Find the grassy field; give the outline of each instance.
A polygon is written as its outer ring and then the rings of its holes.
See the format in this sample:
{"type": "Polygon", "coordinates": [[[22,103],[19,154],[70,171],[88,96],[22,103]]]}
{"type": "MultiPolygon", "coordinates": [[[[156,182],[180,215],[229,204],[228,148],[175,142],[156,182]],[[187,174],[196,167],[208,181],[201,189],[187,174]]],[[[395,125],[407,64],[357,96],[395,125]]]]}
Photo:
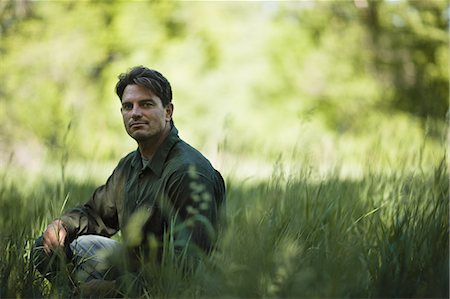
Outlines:
{"type": "MultiPolygon", "coordinates": [[[[197,272],[187,275],[171,262],[165,262],[160,268],[149,265],[139,276],[138,284],[144,287],[144,297],[212,297],[251,298],[260,297],[285,298],[402,297],[449,297],[449,186],[449,176],[445,156],[422,167],[404,167],[386,168],[384,172],[367,170],[358,178],[342,178],[338,169],[325,175],[318,175],[309,169],[286,172],[282,166],[276,165],[269,179],[245,180],[227,178],[228,196],[226,229],[222,232],[217,252],[206,258],[197,272]]],[[[35,271],[30,263],[30,247],[49,221],[65,209],[85,200],[97,184],[94,180],[76,181],[69,176],[51,180],[43,176],[30,181],[25,174],[12,176],[5,170],[0,189],[1,236],[0,249],[0,298],[65,297],[64,288],[54,288],[35,271]]]]}

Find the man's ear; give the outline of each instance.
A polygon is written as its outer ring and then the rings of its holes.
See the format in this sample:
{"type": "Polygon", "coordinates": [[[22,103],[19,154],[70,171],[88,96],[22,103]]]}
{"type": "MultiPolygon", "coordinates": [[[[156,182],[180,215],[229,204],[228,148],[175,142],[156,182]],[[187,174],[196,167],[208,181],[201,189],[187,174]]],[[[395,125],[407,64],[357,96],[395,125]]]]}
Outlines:
{"type": "Polygon", "coordinates": [[[165,107],[166,113],[166,121],[170,121],[172,118],[174,107],[172,103],[170,103],[165,107]]]}

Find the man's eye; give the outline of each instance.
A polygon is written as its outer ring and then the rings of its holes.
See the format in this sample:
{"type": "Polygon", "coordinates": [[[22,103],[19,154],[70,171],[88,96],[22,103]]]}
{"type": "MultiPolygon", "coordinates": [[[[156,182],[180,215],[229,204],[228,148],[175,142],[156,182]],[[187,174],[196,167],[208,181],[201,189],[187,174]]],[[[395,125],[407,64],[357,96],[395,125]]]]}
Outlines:
{"type": "Polygon", "coordinates": [[[149,108],[154,105],[152,104],[154,103],[148,102],[144,102],[143,104],[142,102],[142,107],[145,108],[149,108]]]}
{"type": "Polygon", "coordinates": [[[122,107],[122,109],[128,111],[132,109],[132,105],[130,104],[123,104],[122,107]]]}

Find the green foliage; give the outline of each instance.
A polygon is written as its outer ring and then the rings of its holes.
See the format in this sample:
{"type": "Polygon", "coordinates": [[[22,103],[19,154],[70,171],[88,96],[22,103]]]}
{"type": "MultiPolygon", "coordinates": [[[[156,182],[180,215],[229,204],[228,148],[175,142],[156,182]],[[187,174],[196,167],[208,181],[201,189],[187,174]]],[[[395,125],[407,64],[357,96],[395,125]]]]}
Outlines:
{"type": "Polygon", "coordinates": [[[337,180],[333,177],[318,183],[311,183],[306,174],[296,177],[275,177],[270,182],[231,194],[229,229],[223,239],[222,254],[219,258],[225,280],[228,284],[221,291],[233,290],[231,296],[242,297],[432,297],[445,296],[448,286],[448,216],[448,185],[443,176],[445,161],[434,171],[441,174],[431,178],[419,175],[411,177],[405,174],[391,177],[370,175],[357,182],[337,180]]]}
{"type": "MultiPolygon", "coordinates": [[[[131,272],[121,278],[120,290],[125,295],[151,297],[277,297],[289,298],[308,297],[324,298],[337,297],[388,297],[393,298],[416,297],[448,297],[448,224],[449,195],[447,162],[443,158],[441,162],[420,171],[395,171],[390,174],[370,172],[357,180],[341,179],[336,172],[319,179],[314,171],[305,169],[294,174],[287,174],[280,163],[276,166],[270,179],[254,183],[229,179],[226,226],[221,231],[217,249],[210,257],[202,256],[196,272],[185,271],[189,261],[183,253],[177,254],[172,240],[168,239],[164,248],[162,265],[155,263],[155,259],[142,260],[140,271],[131,272]]],[[[29,254],[33,239],[39,235],[48,221],[58,215],[62,206],[57,182],[39,180],[28,189],[17,181],[3,179],[1,194],[2,228],[0,250],[2,258],[0,276],[2,297],[66,297],[67,285],[48,285],[32,267],[29,254]]],[[[70,194],[67,205],[72,206],[88,196],[94,187],[91,183],[66,180],[66,189],[70,194]]],[[[150,237],[150,248],[157,247],[150,237]]]]}
{"type": "Polygon", "coordinates": [[[105,179],[115,164],[97,164],[98,160],[115,161],[136,146],[124,133],[114,89],[118,74],[139,63],[160,70],[170,79],[174,92],[175,122],[183,138],[215,159],[214,163],[228,179],[227,227],[221,233],[218,251],[203,260],[196,273],[185,273],[182,260],[175,258],[170,240],[166,241],[166,260],[160,268],[149,261],[142,271],[125,279],[124,292],[130,296],[139,291],[147,297],[448,297],[448,174],[446,157],[448,96],[448,5],[446,1],[201,2],[89,1],[0,1],[0,152],[0,225],[0,297],[67,297],[67,289],[48,284],[31,266],[29,253],[34,240],[62,209],[84,202],[96,185],[105,179]],[[253,169],[270,166],[279,159],[270,179],[253,169]]]}
{"type": "Polygon", "coordinates": [[[411,2],[400,2],[395,5],[387,5],[377,2],[369,2],[368,17],[363,20],[369,31],[370,45],[373,49],[372,69],[383,82],[382,86],[393,91],[391,96],[387,95],[391,105],[396,108],[424,118],[429,117],[444,118],[448,112],[448,98],[449,92],[448,79],[448,26],[449,22],[448,5],[446,1],[415,1],[411,2]]]}
{"type": "Polygon", "coordinates": [[[114,91],[117,75],[134,65],[142,64],[161,70],[170,80],[174,89],[175,121],[189,142],[214,154],[218,143],[228,142],[223,150],[235,155],[247,154],[258,159],[275,159],[280,149],[288,152],[294,150],[298,139],[285,136],[301,136],[304,122],[313,127],[315,134],[342,134],[363,135],[375,129],[367,120],[375,118],[395,127],[390,117],[402,111],[422,120],[419,126],[423,131],[427,118],[437,123],[438,132],[445,126],[444,117],[448,109],[448,36],[447,32],[448,14],[445,1],[380,1],[272,3],[180,2],[72,1],[56,2],[3,1],[0,6],[1,22],[0,115],[3,125],[0,129],[0,145],[4,152],[13,153],[17,147],[29,148],[28,155],[39,155],[60,147],[67,125],[72,123],[70,153],[73,158],[115,160],[134,147],[133,142],[127,138],[122,127],[119,111],[120,106],[114,91]]]}
{"type": "Polygon", "coordinates": [[[405,111],[422,118],[432,117],[443,120],[448,110],[448,35],[447,28],[449,20],[446,1],[406,2],[361,1],[359,7],[351,2],[324,1],[314,3],[305,8],[300,4],[287,3],[279,12],[273,26],[275,33],[273,42],[277,47],[268,47],[272,73],[271,80],[264,80],[258,85],[263,87],[259,94],[270,100],[284,98],[293,98],[287,103],[297,101],[297,105],[288,107],[300,114],[313,110],[319,111],[328,127],[340,132],[348,130],[367,130],[366,118],[375,112],[391,113],[397,111],[405,111]],[[300,98],[304,104],[298,103],[300,98]]]}

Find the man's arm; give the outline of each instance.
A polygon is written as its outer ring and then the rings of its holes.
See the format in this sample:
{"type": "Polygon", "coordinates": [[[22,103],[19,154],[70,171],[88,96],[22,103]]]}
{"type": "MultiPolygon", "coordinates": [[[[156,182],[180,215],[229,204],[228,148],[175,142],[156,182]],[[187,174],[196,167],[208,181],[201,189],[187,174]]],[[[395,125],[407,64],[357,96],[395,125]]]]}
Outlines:
{"type": "Polygon", "coordinates": [[[175,224],[181,229],[177,229],[174,238],[179,245],[188,242],[193,243],[197,246],[206,251],[211,249],[216,239],[219,210],[224,199],[225,195],[225,188],[223,180],[219,174],[189,169],[188,171],[182,172],[178,172],[172,179],[169,185],[168,195],[170,203],[172,204],[170,217],[176,216],[175,224]]]}
{"type": "Polygon", "coordinates": [[[119,230],[119,222],[118,217],[121,207],[120,203],[123,195],[125,181],[122,170],[118,167],[114,171],[105,184],[96,189],[87,203],[82,206],[71,209],[67,211],[60,217],[63,222],[68,234],[68,239],[72,240],[80,235],[89,234],[96,234],[110,237],[119,230]]]}
{"type": "Polygon", "coordinates": [[[119,230],[117,202],[120,198],[122,194],[124,182],[122,173],[123,171],[118,166],[107,180],[106,184],[96,189],[87,203],[82,206],[71,209],[65,212],[60,218],[56,219],[48,225],[43,235],[43,244],[45,252],[49,253],[50,251],[62,246],[76,238],[80,235],[89,233],[107,236],[111,236],[119,230]]]}

